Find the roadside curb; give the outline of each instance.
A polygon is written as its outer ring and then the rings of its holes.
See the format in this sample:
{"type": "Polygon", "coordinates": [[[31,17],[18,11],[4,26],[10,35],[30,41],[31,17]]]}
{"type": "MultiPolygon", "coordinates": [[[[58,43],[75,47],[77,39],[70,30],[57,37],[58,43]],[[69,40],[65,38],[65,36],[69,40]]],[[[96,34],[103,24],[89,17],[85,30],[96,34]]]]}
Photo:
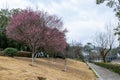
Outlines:
{"type": "Polygon", "coordinates": [[[88,62],[85,63],[93,70],[93,72],[99,77],[94,80],[104,80],[102,78],[96,71],[93,67],[92,68],[88,62]]]}

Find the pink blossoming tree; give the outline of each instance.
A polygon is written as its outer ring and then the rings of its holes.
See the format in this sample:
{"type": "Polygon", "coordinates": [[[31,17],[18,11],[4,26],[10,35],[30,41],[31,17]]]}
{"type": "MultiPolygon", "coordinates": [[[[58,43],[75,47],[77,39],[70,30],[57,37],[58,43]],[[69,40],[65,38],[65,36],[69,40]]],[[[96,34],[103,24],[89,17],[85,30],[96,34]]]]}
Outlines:
{"type": "Polygon", "coordinates": [[[30,9],[25,9],[27,10],[24,10],[18,14],[15,14],[11,16],[10,21],[7,27],[6,28],[6,33],[7,37],[19,42],[22,42],[28,45],[29,49],[30,48],[32,52],[32,64],[33,66],[34,59],[38,49],[40,48],[44,48],[46,50],[51,51],[49,50],[59,51],[63,52],[66,47],[65,32],[66,32],[64,28],[63,30],[63,24],[61,19],[56,16],[50,15],[49,16],[46,12],[42,11],[34,11],[30,9]]]}

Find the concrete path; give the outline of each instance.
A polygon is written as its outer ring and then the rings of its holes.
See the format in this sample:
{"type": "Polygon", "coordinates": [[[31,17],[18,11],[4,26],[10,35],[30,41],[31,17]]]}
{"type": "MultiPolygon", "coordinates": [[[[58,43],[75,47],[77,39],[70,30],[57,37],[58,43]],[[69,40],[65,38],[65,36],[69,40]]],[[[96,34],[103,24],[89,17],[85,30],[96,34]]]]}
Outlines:
{"type": "Polygon", "coordinates": [[[120,80],[120,75],[116,74],[117,73],[112,72],[107,69],[100,67],[91,63],[86,63],[88,64],[91,69],[92,67],[92,69],[96,74],[99,78],[95,80],[120,80]]]}

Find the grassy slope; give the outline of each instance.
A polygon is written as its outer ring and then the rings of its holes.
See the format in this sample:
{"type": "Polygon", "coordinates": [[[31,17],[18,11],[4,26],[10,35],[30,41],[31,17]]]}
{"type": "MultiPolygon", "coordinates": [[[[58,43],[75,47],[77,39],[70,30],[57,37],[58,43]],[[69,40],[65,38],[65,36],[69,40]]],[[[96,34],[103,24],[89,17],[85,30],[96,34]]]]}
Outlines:
{"type": "Polygon", "coordinates": [[[90,71],[88,67],[85,63],[81,62],[68,59],[67,60],[67,64],[68,62],[67,66],[68,68],[67,72],[62,71],[63,68],[64,70],[64,60],[58,59],[54,59],[53,61],[55,62],[51,63],[53,62],[49,59],[50,60],[44,59],[36,59],[34,66],[30,66],[29,64],[31,63],[31,59],[29,58],[12,58],[4,57],[0,57],[0,80],[40,80],[36,77],[45,77],[46,79],[47,80],[94,80],[95,77],[92,71],[90,71]]]}

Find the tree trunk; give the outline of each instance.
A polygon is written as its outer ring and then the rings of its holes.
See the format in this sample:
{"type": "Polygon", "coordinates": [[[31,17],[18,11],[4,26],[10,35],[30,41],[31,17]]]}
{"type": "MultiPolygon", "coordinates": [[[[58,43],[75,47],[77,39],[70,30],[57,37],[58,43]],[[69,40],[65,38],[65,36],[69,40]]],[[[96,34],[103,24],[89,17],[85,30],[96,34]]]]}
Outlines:
{"type": "Polygon", "coordinates": [[[34,53],[32,53],[32,66],[34,62],[34,53]]]}
{"type": "Polygon", "coordinates": [[[65,73],[67,69],[67,59],[65,57],[64,68],[65,73]]]}
{"type": "Polygon", "coordinates": [[[54,60],[54,53],[52,53],[52,58],[51,56],[52,65],[54,63],[53,58],[54,60]]]}
{"type": "Polygon", "coordinates": [[[103,62],[106,63],[106,57],[103,56],[103,62]]]}
{"type": "Polygon", "coordinates": [[[47,58],[49,58],[49,55],[47,53],[47,58]]]}

